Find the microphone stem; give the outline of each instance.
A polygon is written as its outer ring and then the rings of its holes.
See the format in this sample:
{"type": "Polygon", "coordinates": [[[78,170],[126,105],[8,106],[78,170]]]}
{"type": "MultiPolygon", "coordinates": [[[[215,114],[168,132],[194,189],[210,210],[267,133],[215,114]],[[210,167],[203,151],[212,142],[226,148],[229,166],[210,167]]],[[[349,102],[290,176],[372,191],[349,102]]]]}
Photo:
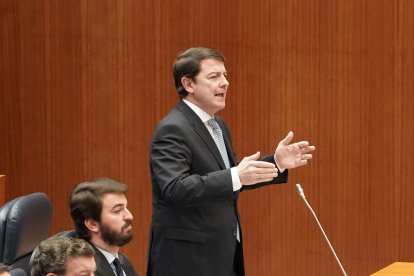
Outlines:
{"type": "Polygon", "coordinates": [[[339,259],[336,254],[334,249],[331,244],[327,236],[324,231],[322,226],[319,221],[314,211],[304,196],[301,196],[314,217],[316,221],[330,248],[335,258],[341,269],[344,276],[348,276],[347,275],[339,259]]]}

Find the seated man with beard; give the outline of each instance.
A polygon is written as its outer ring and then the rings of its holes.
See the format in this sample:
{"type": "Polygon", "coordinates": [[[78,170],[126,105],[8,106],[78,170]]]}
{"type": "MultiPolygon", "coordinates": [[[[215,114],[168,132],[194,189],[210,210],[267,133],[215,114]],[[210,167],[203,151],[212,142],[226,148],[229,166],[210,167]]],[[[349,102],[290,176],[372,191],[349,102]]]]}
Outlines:
{"type": "Polygon", "coordinates": [[[93,247],[95,251],[95,260],[97,269],[95,275],[102,276],[133,276],[138,275],[132,264],[125,255],[119,253],[119,248],[130,242],[133,236],[132,231],[132,224],[133,216],[127,208],[127,200],[125,196],[128,189],[126,185],[108,178],[97,178],[77,185],[70,196],[70,210],[78,237],[88,241],[93,247]]]}

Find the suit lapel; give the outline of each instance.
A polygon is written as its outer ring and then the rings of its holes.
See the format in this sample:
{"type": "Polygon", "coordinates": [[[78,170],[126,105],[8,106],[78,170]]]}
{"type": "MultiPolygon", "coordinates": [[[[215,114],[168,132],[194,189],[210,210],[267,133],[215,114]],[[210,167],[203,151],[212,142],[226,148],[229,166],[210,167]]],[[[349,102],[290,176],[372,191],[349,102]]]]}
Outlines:
{"type": "Polygon", "coordinates": [[[134,269],[132,265],[129,261],[127,257],[124,255],[120,253],[118,253],[118,257],[123,267],[123,269],[126,275],[129,276],[133,276],[137,275],[137,274],[134,269]]]}
{"type": "Polygon", "coordinates": [[[101,276],[115,276],[114,272],[111,266],[108,261],[99,249],[95,247],[96,246],[91,243],[90,243],[93,247],[95,251],[95,260],[97,269],[96,274],[96,275],[101,276]]]}
{"type": "Polygon", "coordinates": [[[193,110],[186,104],[182,101],[180,101],[177,106],[177,109],[183,113],[188,120],[192,123],[194,131],[199,135],[206,145],[222,169],[226,169],[224,162],[218,149],[216,144],[207,128],[201,120],[193,110]]]}

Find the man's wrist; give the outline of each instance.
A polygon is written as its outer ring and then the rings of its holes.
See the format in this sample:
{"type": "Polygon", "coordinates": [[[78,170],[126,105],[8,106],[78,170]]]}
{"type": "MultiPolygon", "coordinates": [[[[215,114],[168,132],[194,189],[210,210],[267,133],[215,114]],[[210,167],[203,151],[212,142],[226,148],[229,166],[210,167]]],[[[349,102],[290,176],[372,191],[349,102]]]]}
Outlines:
{"type": "Polygon", "coordinates": [[[276,157],[276,155],[274,155],[274,160],[279,172],[282,173],[284,173],[282,172],[286,169],[284,168],[282,168],[278,163],[276,157]]]}
{"type": "Polygon", "coordinates": [[[239,175],[238,174],[237,167],[232,167],[231,170],[232,183],[233,187],[233,192],[240,190],[242,186],[239,175]]]}

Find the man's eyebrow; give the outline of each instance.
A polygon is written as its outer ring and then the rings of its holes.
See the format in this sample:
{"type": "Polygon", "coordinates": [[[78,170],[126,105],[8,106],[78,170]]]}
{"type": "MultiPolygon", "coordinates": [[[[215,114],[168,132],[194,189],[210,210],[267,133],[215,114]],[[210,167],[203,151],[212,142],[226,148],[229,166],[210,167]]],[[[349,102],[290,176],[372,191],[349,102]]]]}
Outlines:
{"type": "Polygon", "coordinates": [[[114,204],[116,205],[112,206],[111,210],[112,208],[112,210],[119,207],[123,207],[126,205],[123,203],[117,203],[119,204],[114,204]]]}
{"type": "Polygon", "coordinates": [[[207,75],[216,74],[227,74],[227,71],[212,71],[208,73],[207,74],[207,75]]]}

